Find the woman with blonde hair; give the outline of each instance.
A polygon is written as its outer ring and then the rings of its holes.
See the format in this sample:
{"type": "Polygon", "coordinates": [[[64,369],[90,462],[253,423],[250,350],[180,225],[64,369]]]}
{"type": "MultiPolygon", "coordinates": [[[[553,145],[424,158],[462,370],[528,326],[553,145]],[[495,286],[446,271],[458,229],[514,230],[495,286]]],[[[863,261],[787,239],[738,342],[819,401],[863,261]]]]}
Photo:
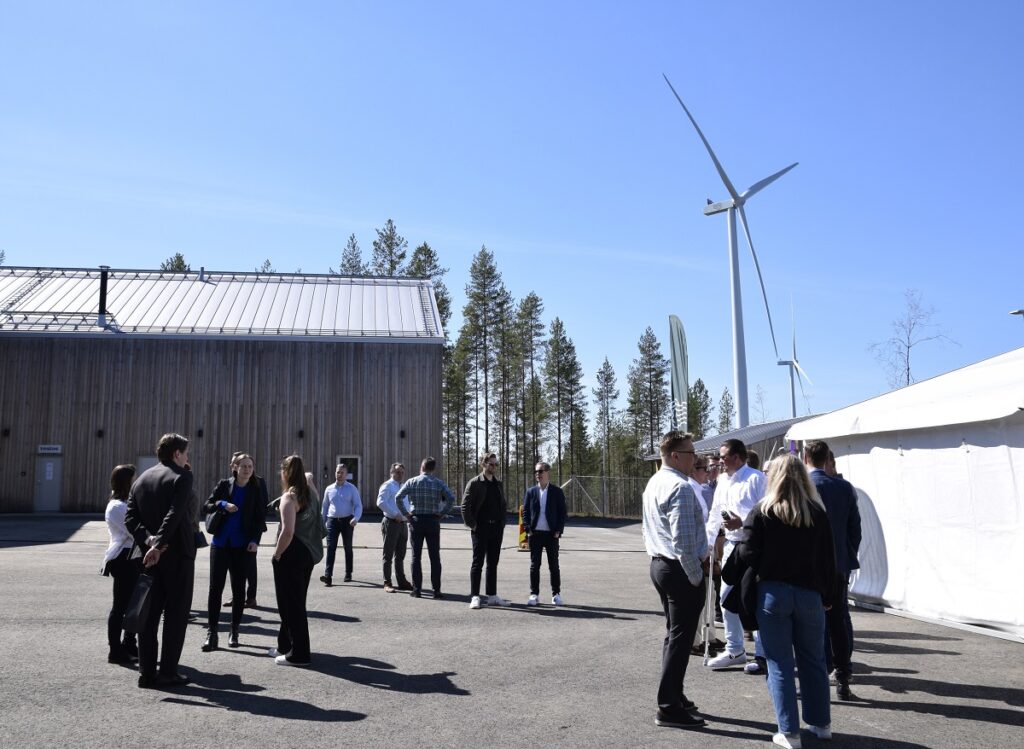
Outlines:
{"type": "Polygon", "coordinates": [[[747,517],[745,525],[747,539],[736,548],[740,558],[757,572],[757,621],[768,667],[767,685],[776,711],[778,731],[773,738],[775,744],[793,749],[801,747],[800,724],[794,676],[794,659],[799,670],[803,718],[810,732],[823,740],[831,737],[829,690],[824,656],[825,610],[831,606],[835,590],[836,570],[832,535],[825,509],[802,463],[792,454],[772,460],[766,495],[747,517]]]}
{"type": "Polygon", "coordinates": [[[282,494],[279,505],[280,521],[279,533],[272,560],[276,593],[281,624],[278,635],[278,647],[269,651],[279,665],[305,666],[310,664],[310,644],[306,604],[306,598],[312,571],[323,555],[322,541],[324,534],[319,505],[310,493],[301,457],[293,455],[284,459],[281,468],[282,494]]]}

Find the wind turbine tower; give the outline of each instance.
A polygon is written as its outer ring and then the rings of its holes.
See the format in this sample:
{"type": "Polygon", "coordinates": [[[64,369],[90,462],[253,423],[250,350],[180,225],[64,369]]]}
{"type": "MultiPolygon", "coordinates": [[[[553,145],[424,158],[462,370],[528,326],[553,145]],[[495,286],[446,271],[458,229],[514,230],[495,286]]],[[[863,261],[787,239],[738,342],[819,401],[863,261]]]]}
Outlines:
{"type": "Polygon", "coordinates": [[[770,176],[757,182],[741,193],[736,190],[696,121],[667,77],[663,75],[669,87],[691,122],[705,147],[730,197],[725,201],[711,202],[704,208],[704,214],[710,216],[723,212],[727,213],[727,226],[733,330],[734,382],[739,428],[749,425],[749,411],[745,348],[739,268],[736,217],[738,213],[758,276],[769,324],[774,349],[778,360],[778,351],[762,275],[744,211],[744,204],[757,193],[795,167],[796,162],[770,176]]]}

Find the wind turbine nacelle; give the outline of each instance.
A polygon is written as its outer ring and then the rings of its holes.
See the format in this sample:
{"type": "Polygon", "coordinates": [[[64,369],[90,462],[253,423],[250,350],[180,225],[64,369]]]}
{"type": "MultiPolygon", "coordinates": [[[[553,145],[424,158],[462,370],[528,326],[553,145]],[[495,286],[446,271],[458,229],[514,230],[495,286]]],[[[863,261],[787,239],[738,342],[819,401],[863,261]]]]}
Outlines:
{"type": "Polygon", "coordinates": [[[731,208],[735,207],[735,201],[731,199],[709,204],[703,209],[703,213],[708,216],[714,215],[726,211],[731,208]]]}

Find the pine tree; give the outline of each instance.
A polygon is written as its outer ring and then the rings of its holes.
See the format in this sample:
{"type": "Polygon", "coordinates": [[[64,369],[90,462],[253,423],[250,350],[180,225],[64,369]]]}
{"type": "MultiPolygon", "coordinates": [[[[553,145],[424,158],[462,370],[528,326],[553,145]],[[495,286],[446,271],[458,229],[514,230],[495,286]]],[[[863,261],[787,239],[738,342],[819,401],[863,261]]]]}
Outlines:
{"type": "MultiPolygon", "coordinates": [[[[369,275],[369,266],[363,261],[362,252],[355,234],[353,232],[348,239],[342,253],[339,268],[337,274],[347,276],[365,276],[369,275]]],[[[333,269],[330,269],[331,273],[334,273],[333,269]]]]}
{"type": "Polygon", "coordinates": [[[559,484],[562,480],[562,469],[564,458],[568,455],[571,472],[575,467],[576,459],[580,456],[570,451],[563,452],[563,442],[579,451],[580,445],[568,443],[574,416],[583,409],[582,368],[577,357],[575,346],[565,332],[564,324],[556,317],[551,324],[548,338],[545,367],[545,387],[554,420],[558,466],[557,475],[559,484]]]}
{"type": "Polygon", "coordinates": [[[617,387],[615,371],[606,356],[604,361],[596,376],[597,386],[593,389],[594,403],[597,413],[595,432],[599,444],[602,450],[601,476],[608,476],[608,465],[611,459],[610,455],[612,423],[612,419],[615,414],[615,402],[619,395],[617,387]]]}
{"type": "Polygon", "coordinates": [[[259,267],[255,268],[255,272],[260,273],[273,273],[277,271],[272,267],[270,259],[265,259],[259,267]]]}
{"type": "Polygon", "coordinates": [[[659,441],[670,403],[668,388],[669,361],[662,355],[660,345],[652,329],[648,326],[638,342],[639,355],[634,361],[629,371],[628,382],[629,386],[628,409],[633,425],[632,430],[639,444],[651,454],[655,453],[655,448],[659,441]]]}
{"type": "Polygon", "coordinates": [[[0,265],[3,265],[6,259],[6,254],[4,250],[0,248],[0,265]]]}
{"type": "Polygon", "coordinates": [[[719,412],[717,426],[719,434],[723,434],[732,430],[733,419],[735,418],[735,410],[733,397],[726,385],[720,398],[719,407],[719,412]]]}
{"type": "Polygon", "coordinates": [[[458,489],[466,482],[467,465],[475,461],[471,459],[470,448],[471,438],[469,426],[469,417],[472,403],[471,382],[469,375],[471,366],[473,343],[464,330],[452,347],[445,361],[442,393],[443,425],[445,448],[446,482],[458,489]]]}
{"type": "Polygon", "coordinates": [[[408,277],[429,279],[433,285],[439,314],[444,332],[447,338],[447,326],[452,314],[451,305],[451,297],[443,280],[449,269],[440,266],[438,256],[428,243],[424,242],[414,250],[405,272],[408,277]]]}
{"type": "Polygon", "coordinates": [[[474,344],[473,352],[476,375],[480,380],[475,389],[475,396],[478,427],[481,402],[483,413],[483,425],[482,444],[477,439],[477,449],[481,450],[491,445],[490,422],[490,407],[488,396],[490,392],[490,377],[496,354],[492,338],[499,313],[498,307],[505,288],[494,260],[494,255],[483,245],[480,251],[475,255],[470,266],[469,281],[465,288],[467,299],[463,312],[464,326],[468,326],[468,333],[474,344]]]}
{"type": "Polygon", "coordinates": [[[178,252],[161,263],[160,270],[165,271],[179,272],[190,271],[190,267],[186,262],[182,253],[178,252]]]}
{"type": "Polygon", "coordinates": [[[540,375],[546,349],[545,340],[545,326],[542,320],[543,302],[537,294],[531,291],[519,303],[516,315],[516,325],[522,354],[520,375],[523,395],[520,418],[522,433],[523,464],[528,480],[532,480],[532,468],[540,459],[540,447],[543,441],[543,432],[545,413],[545,397],[540,375]]]}
{"type": "Polygon", "coordinates": [[[689,427],[695,441],[708,437],[714,427],[712,417],[712,399],[702,379],[698,378],[690,388],[688,394],[688,419],[689,427]]]}
{"type": "Polygon", "coordinates": [[[376,229],[377,237],[373,242],[373,247],[370,265],[373,274],[380,276],[392,277],[404,275],[408,243],[406,239],[398,234],[393,220],[388,218],[383,229],[376,229]]]}

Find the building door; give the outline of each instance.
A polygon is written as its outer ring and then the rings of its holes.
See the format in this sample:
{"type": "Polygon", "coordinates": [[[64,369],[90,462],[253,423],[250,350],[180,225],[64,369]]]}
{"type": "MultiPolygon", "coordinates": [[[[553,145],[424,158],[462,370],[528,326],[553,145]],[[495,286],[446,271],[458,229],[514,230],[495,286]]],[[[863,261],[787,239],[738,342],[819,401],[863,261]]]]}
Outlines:
{"type": "Polygon", "coordinates": [[[36,456],[34,507],[35,512],[59,512],[61,501],[62,456],[53,455],[36,456]]]}

